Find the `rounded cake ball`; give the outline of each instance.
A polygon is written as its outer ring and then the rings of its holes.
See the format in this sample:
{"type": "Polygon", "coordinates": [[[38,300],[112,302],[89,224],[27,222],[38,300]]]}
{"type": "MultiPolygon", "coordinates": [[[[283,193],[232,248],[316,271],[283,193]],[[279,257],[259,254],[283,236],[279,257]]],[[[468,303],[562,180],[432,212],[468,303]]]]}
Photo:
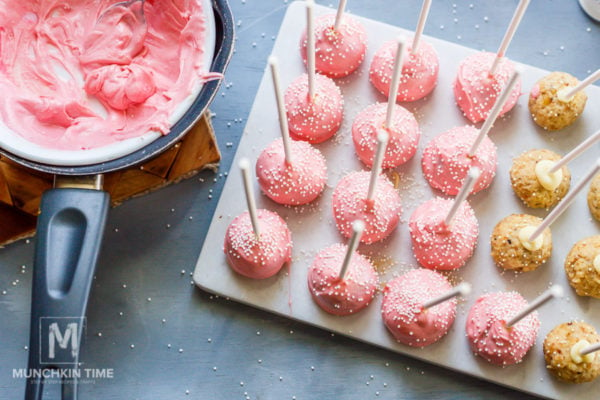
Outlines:
{"type": "Polygon", "coordinates": [[[570,125],[580,116],[584,109],[587,100],[587,96],[583,90],[579,91],[569,99],[566,99],[558,93],[563,90],[577,86],[580,80],[569,74],[564,72],[553,72],[541,79],[534,85],[530,93],[528,104],[529,110],[534,122],[541,127],[547,130],[553,131],[562,129],[570,125]]]}
{"type": "Polygon", "coordinates": [[[578,295],[600,298],[600,235],[595,235],[579,241],[573,246],[566,258],[564,266],[569,282],[578,295]]]}
{"type": "Polygon", "coordinates": [[[249,213],[247,211],[239,215],[231,222],[226,231],[224,243],[224,251],[228,263],[233,270],[244,276],[255,279],[263,279],[273,276],[281,269],[283,265],[291,261],[292,242],[290,231],[285,221],[276,213],[263,209],[259,209],[257,215],[260,228],[260,238],[258,238],[253,229],[249,213]]]}
{"type": "Polygon", "coordinates": [[[441,339],[448,331],[454,321],[456,313],[456,297],[426,309],[423,308],[424,303],[453,289],[446,277],[434,271],[419,268],[412,270],[388,282],[383,292],[382,313],[384,324],[398,342],[415,347],[421,347],[429,345],[441,339]]]}
{"type": "Polygon", "coordinates": [[[550,208],[557,204],[567,193],[570,187],[571,175],[569,168],[565,165],[554,173],[548,172],[553,165],[563,157],[547,149],[534,149],[526,152],[514,159],[510,171],[511,184],[514,192],[527,206],[534,208],[550,208]]]}
{"type": "Polygon", "coordinates": [[[472,255],[477,242],[479,232],[478,223],[473,210],[467,202],[462,202],[450,225],[445,225],[445,219],[454,203],[454,199],[444,199],[438,197],[425,202],[415,209],[410,218],[409,227],[413,251],[416,259],[424,268],[443,270],[452,270],[462,267],[472,255]]]}
{"type": "MultiPolygon", "coordinates": [[[[364,27],[359,21],[347,14],[343,15],[340,25],[336,31],[335,26],[335,14],[319,16],[315,22],[315,67],[317,72],[332,78],[337,78],[344,77],[352,73],[360,66],[364,59],[367,46],[367,35],[364,27]]],[[[301,56],[305,64],[307,63],[307,33],[305,29],[302,35],[300,42],[300,48],[301,56]]]]}
{"type": "Polygon", "coordinates": [[[292,159],[291,163],[286,162],[282,139],[277,139],[262,151],[257,160],[256,167],[256,173],[259,184],[263,192],[271,199],[279,204],[290,205],[300,205],[309,203],[316,199],[323,191],[327,178],[327,171],[326,162],[320,151],[308,143],[290,140],[290,147],[292,159]]]}
{"type": "Polygon", "coordinates": [[[398,224],[402,211],[399,194],[390,181],[383,175],[378,176],[377,187],[372,201],[367,200],[371,172],[362,171],[351,173],[342,178],[333,192],[332,206],[334,218],[337,228],[343,236],[348,238],[353,234],[352,225],[355,220],[362,220],[365,224],[365,228],[361,238],[361,242],[369,244],[383,239],[390,235],[398,224]]]}
{"type": "Polygon", "coordinates": [[[592,215],[596,220],[600,221],[600,173],[593,178],[590,186],[587,198],[589,208],[592,215]]]}
{"type": "Polygon", "coordinates": [[[478,128],[468,125],[453,128],[437,136],[428,143],[423,152],[421,163],[423,173],[430,185],[448,195],[456,195],[460,190],[470,168],[477,167],[481,172],[470,194],[476,193],[489,187],[495,177],[497,165],[497,149],[494,143],[486,135],[472,158],[468,154],[479,132],[478,128]]]}
{"type": "Polygon", "coordinates": [[[340,316],[353,314],[365,308],[372,300],[376,292],[378,281],[378,277],[373,266],[367,258],[355,251],[352,256],[350,263],[343,279],[339,279],[340,272],[347,250],[347,246],[342,244],[335,244],[320,251],[315,258],[308,271],[308,286],[313,299],[326,312],[340,316]]]}
{"type": "MultiPolygon", "coordinates": [[[[438,57],[433,47],[428,43],[421,39],[418,49],[414,55],[412,52],[412,37],[405,45],[406,50],[402,68],[402,74],[400,78],[399,88],[396,101],[401,102],[418,100],[426,96],[433,91],[436,86],[439,68],[439,64],[438,57]]],[[[385,43],[375,54],[371,63],[369,73],[370,81],[377,90],[387,97],[389,96],[395,58],[397,50],[397,41],[390,41],[385,43]]]]}
{"type": "Polygon", "coordinates": [[[506,321],[528,306],[528,302],[518,293],[514,292],[499,292],[485,294],[479,298],[471,308],[467,317],[466,328],[467,337],[472,351],[490,363],[504,366],[519,363],[534,344],[540,327],[540,322],[537,311],[531,313],[510,327],[506,327],[506,321]]]}
{"type": "Polygon", "coordinates": [[[313,100],[309,98],[308,74],[302,74],[291,83],[285,91],[284,98],[291,139],[317,143],[323,142],[333,136],[338,130],[341,125],[343,116],[343,99],[340,89],[330,78],[319,74],[315,74],[315,95],[313,100]]]}
{"type": "Polygon", "coordinates": [[[352,137],[356,154],[365,165],[372,167],[377,147],[377,137],[379,132],[383,130],[390,134],[384,157],[382,168],[393,168],[406,162],[412,158],[416,152],[420,136],[419,125],[411,112],[398,105],[394,105],[394,109],[391,126],[387,128],[385,125],[388,103],[376,103],[367,107],[357,115],[352,126],[352,137]]]}
{"type": "Polygon", "coordinates": [[[529,241],[530,236],[542,222],[542,219],[531,215],[523,214],[512,214],[501,220],[494,228],[491,237],[491,255],[497,265],[505,269],[525,272],[535,270],[549,259],[552,251],[552,238],[550,228],[546,228],[533,242],[529,241]]]}
{"type": "Polygon", "coordinates": [[[581,383],[593,381],[600,375],[600,355],[596,353],[591,353],[581,356],[579,352],[589,345],[600,342],[600,336],[592,326],[584,322],[573,321],[558,325],[551,331],[547,335],[543,344],[543,351],[547,370],[554,376],[562,381],[570,383],[581,383]]]}
{"type": "MultiPolygon", "coordinates": [[[[489,52],[480,52],[469,56],[460,63],[454,85],[454,93],[457,104],[464,114],[471,122],[476,123],[485,120],[490,112],[496,100],[508,82],[515,69],[514,63],[505,57],[501,60],[494,75],[490,76],[489,72],[497,55],[489,52]]],[[[499,114],[503,115],[514,107],[521,93],[521,82],[519,78],[499,114]]]]}

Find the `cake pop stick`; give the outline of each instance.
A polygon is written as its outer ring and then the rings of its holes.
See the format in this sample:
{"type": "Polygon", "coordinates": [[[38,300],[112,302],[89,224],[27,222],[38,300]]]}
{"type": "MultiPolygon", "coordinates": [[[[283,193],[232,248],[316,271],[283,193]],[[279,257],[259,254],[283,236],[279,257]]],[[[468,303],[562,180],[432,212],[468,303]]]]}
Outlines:
{"type": "Polygon", "coordinates": [[[353,229],[353,233],[349,240],[348,245],[347,251],[340,270],[339,276],[339,280],[343,280],[346,273],[351,260],[352,256],[356,250],[360,241],[362,234],[365,228],[365,223],[360,220],[354,221],[352,227],[353,229]]]}
{"type": "Polygon", "coordinates": [[[509,80],[501,93],[497,98],[488,116],[484,122],[479,132],[468,153],[469,158],[475,155],[478,148],[485,137],[489,132],[507,100],[520,76],[520,72],[516,69],[511,76],[509,80]]]}
{"type": "Polygon", "coordinates": [[[550,168],[549,173],[554,173],[567,164],[576,158],[591,147],[598,141],[600,140],[600,130],[589,137],[585,140],[554,164],[552,168],[550,168]]]}
{"type": "Polygon", "coordinates": [[[596,160],[593,168],[588,173],[563,199],[542,222],[530,236],[529,241],[532,242],[549,226],[568,208],[578,194],[600,170],[600,158],[596,160]]]}
{"type": "Polygon", "coordinates": [[[286,161],[289,165],[292,161],[290,145],[290,140],[288,123],[281,87],[279,76],[278,61],[276,57],[272,56],[268,60],[271,71],[272,78],[275,94],[279,118],[279,122],[285,156],[286,161]]]}
{"type": "Polygon", "coordinates": [[[348,0],[340,0],[339,2],[334,25],[334,30],[338,30],[343,16],[347,1],[348,0]]]}
{"type": "Polygon", "coordinates": [[[377,139],[378,143],[374,161],[372,167],[368,191],[367,197],[367,201],[372,201],[375,195],[376,187],[378,178],[381,173],[383,160],[389,137],[386,131],[382,131],[378,133],[377,139]]]}
{"type": "Polygon", "coordinates": [[[595,352],[600,350],[600,342],[590,345],[579,351],[579,354],[582,356],[595,352]]]}
{"type": "Polygon", "coordinates": [[[510,23],[500,46],[496,55],[496,57],[489,72],[490,77],[494,75],[499,64],[501,59],[503,58],[508,47],[529,4],[530,0],[521,0],[517,7],[510,23]]]}
{"type": "Polygon", "coordinates": [[[529,304],[529,305],[522,310],[516,315],[506,322],[506,327],[509,328],[516,324],[519,321],[524,318],[532,312],[554,298],[561,298],[564,292],[562,287],[558,285],[553,285],[529,304]]]}
{"type": "Polygon", "coordinates": [[[481,173],[480,169],[476,167],[471,167],[464,181],[461,189],[455,198],[453,204],[446,217],[444,222],[446,226],[450,225],[458,210],[461,205],[466,199],[470,193],[481,173]]]}
{"type": "Polygon", "coordinates": [[[248,209],[254,233],[259,239],[260,234],[257,209],[254,196],[252,183],[250,176],[250,161],[246,158],[242,158],[239,162],[239,167],[241,171],[244,187],[248,209]]]}
{"type": "Polygon", "coordinates": [[[566,102],[570,101],[575,94],[594,82],[600,78],[600,68],[593,73],[582,81],[577,85],[571,88],[566,87],[558,91],[557,96],[560,101],[566,102]]]}
{"type": "Polygon", "coordinates": [[[397,40],[397,49],[394,62],[393,72],[388,99],[387,112],[386,116],[385,125],[388,129],[391,125],[393,116],[394,109],[399,88],[399,83],[402,72],[402,68],[404,55],[404,43],[405,41],[403,37],[399,37],[397,40]]]}
{"type": "Polygon", "coordinates": [[[444,302],[454,297],[459,296],[467,296],[471,291],[471,286],[468,282],[463,282],[444,294],[441,295],[424,303],[423,305],[423,309],[427,309],[444,302]]]}
{"type": "Polygon", "coordinates": [[[310,101],[314,100],[315,92],[315,75],[316,71],[315,62],[315,45],[314,22],[313,10],[314,8],[314,0],[306,0],[307,35],[307,65],[308,75],[309,97],[310,101]]]}
{"type": "Polygon", "coordinates": [[[411,53],[414,54],[418,51],[419,44],[429,12],[431,4],[431,0],[424,0],[422,6],[419,17],[412,44],[412,48],[411,53]]]}

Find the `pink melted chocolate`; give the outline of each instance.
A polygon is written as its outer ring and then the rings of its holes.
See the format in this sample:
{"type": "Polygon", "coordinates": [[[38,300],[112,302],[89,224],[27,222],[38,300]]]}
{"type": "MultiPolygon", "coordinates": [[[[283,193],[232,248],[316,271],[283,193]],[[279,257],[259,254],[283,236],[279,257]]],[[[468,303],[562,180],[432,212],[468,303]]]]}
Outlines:
{"type": "Polygon", "coordinates": [[[169,119],[178,105],[194,91],[195,86],[209,78],[203,63],[206,22],[202,5],[196,0],[145,1],[144,6],[145,24],[132,9],[143,5],[140,1],[129,7],[117,7],[100,17],[117,0],[100,0],[24,2],[13,0],[0,0],[2,4],[0,15],[0,75],[0,115],[6,126],[26,139],[43,147],[64,150],[75,150],[95,148],[143,135],[152,130],[168,135],[171,124],[169,119]]]}

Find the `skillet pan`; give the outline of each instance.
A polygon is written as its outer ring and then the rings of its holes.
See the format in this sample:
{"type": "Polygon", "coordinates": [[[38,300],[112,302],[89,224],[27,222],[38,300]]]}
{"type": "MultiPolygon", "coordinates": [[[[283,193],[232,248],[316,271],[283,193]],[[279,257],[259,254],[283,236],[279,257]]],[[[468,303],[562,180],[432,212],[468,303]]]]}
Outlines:
{"type": "MultiPolygon", "coordinates": [[[[44,376],[60,377],[62,372],[68,374],[79,367],[79,348],[83,329],[82,325],[109,207],[109,195],[102,191],[103,174],[140,164],[165,151],[181,139],[202,115],[218,91],[220,80],[213,80],[205,83],[195,99],[180,119],[172,126],[169,134],[159,137],[145,146],[126,155],[97,164],[76,166],[52,165],[29,160],[0,148],[0,154],[23,166],[55,175],[54,188],[43,193],[37,227],[33,274],[28,371],[51,371],[60,375],[32,374],[26,381],[25,400],[42,400],[44,376]],[[72,355],[64,362],[57,363],[45,362],[41,350],[48,351],[49,321],[56,321],[61,319],[67,319],[78,324],[74,330],[62,331],[63,337],[59,337],[59,342],[67,343],[67,335],[72,334],[72,355]]],[[[233,51],[234,31],[233,17],[227,0],[211,0],[215,21],[215,49],[210,72],[224,73],[233,51]]],[[[62,400],[77,400],[77,376],[65,375],[61,382],[62,400]]]]}

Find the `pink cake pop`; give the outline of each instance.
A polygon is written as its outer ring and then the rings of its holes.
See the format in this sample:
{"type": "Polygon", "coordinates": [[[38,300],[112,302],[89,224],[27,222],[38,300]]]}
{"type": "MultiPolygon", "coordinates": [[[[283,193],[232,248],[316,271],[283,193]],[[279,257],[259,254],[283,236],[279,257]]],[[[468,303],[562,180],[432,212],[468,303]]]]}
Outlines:
{"type": "Polygon", "coordinates": [[[227,228],[224,240],[224,252],[228,263],[233,270],[244,276],[255,279],[264,279],[275,275],[285,263],[291,262],[291,253],[292,247],[291,234],[284,220],[275,213],[264,209],[257,210],[250,178],[250,162],[246,159],[241,159],[239,165],[241,170],[248,208],[248,210],[235,218],[227,228]]]}
{"type": "Polygon", "coordinates": [[[418,262],[423,266],[430,269],[449,270],[461,268],[472,255],[477,242],[479,232],[478,223],[473,210],[465,200],[459,205],[451,222],[447,225],[446,220],[455,201],[451,199],[445,199],[437,197],[421,204],[412,214],[409,223],[409,229],[412,241],[413,252],[418,262]]]}
{"type": "Polygon", "coordinates": [[[518,292],[505,292],[489,293],[480,297],[471,308],[467,318],[466,329],[467,335],[472,351],[492,364],[503,365],[509,365],[519,363],[535,342],[541,324],[536,311],[530,312],[519,321],[511,324],[506,322],[514,315],[524,309],[528,309],[528,303],[518,292]]]}
{"type": "Polygon", "coordinates": [[[479,130],[472,126],[459,126],[451,129],[439,135],[429,142],[424,150],[421,164],[424,176],[432,187],[439,190],[448,195],[456,195],[460,189],[469,169],[474,166],[480,169],[481,173],[473,189],[472,193],[478,192],[488,187],[492,182],[496,172],[497,162],[497,150],[495,145],[486,135],[474,155],[470,158],[468,154],[475,139],[479,135],[479,130]]]}
{"type": "Polygon", "coordinates": [[[308,143],[290,140],[290,148],[293,162],[288,163],[285,158],[282,139],[277,139],[262,151],[257,160],[256,167],[256,173],[260,187],[268,197],[279,204],[290,205],[300,205],[309,203],[316,199],[323,191],[327,178],[327,169],[325,160],[320,151],[308,143]]]}
{"type": "MultiPolygon", "coordinates": [[[[439,63],[437,55],[434,49],[429,43],[421,41],[418,50],[413,53],[412,48],[412,44],[413,38],[409,40],[405,61],[402,65],[402,74],[397,92],[396,101],[401,102],[418,100],[428,95],[436,86],[439,67],[439,63]]],[[[375,54],[371,63],[369,73],[370,80],[375,88],[389,99],[394,58],[396,54],[396,44],[393,40],[385,43],[375,54]]]]}
{"type": "Polygon", "coordinates": [[[382,315],[384,323],[395,339],[404,344],[415,347],[422,347],[436,342],[446,334],[454,321],[456,313],[456,299],[452,296],[434,305],[425,307],[426,303],[430,300],[448,293],[452,288],[446,277],[434,271],[419,268],[412,270],[388,282],[384,290],[384,295],[382,305],[382,315]]]}
{"type": "MultiPolygon", "coordinates": [[[[346,1],[340,0],[337,15],[326,15],[316,18],[315,38],[316,71],[329,77],[334,78],[344,77],[352,73],[361,65],[365,57],[367,42],[367,35],[364,26],[354,18],[344,13],[346,1]]],[[[306,29],[302,35],[300,42],[301,57],[307,64],[307,34],[306,29]]]]}
{"type": "Polygon", "coordinates": [[[378,283],[378,278],[373,266],[367,258],[355,251],[365,225],[360,221],[355,221],[354,228],[355,233],[351,239],[349,245],[335,244],[326,248],[318,253],[308,271],[308,287],[315,302],[325,311],[334,315],[348,315],[356,313],[366,307],[374,297],[378,283]]]}
{"type": "MultiPolygon", "coordinates": [[[[500,94],[515,70],[515,64],[507,58],[502,58],[494,74],[490,75],[490,68],[496,57],[496,53],[482,52],[472,55],[463,60],[459,66],[454,85],[455,100],[464,114],[471,122],[476,123],[485,119],[488,115],[497,98],[500,94]]],[[[521,84],[520,79],[511,92],[509,98],[501,109],[500,116],[512,109],[516,103],[521,92],[521,84]]]]}

